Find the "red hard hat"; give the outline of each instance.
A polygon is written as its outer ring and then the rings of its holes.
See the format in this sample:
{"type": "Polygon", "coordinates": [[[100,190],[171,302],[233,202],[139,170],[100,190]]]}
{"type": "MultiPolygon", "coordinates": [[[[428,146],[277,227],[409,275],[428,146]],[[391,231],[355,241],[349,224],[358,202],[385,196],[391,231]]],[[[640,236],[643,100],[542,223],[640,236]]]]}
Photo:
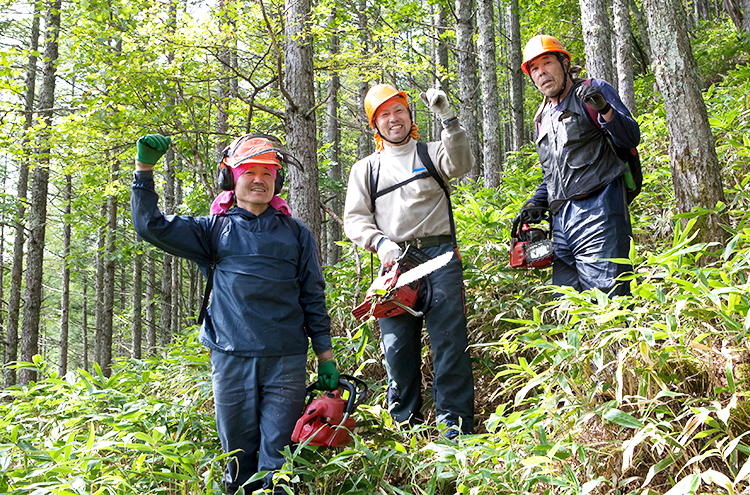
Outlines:
{"type": "Polygon", "coordinates": [[[524,72],[529,76],[528,63],[538,57],[547,53],[562,53],[567,56],[568,60],[571,60],[571,54],[567,51],[565,49],[559,40],[552,36],[540,34],[530,39],[525,46],[523,54],[523,61],[521,67],[524,72]]]}

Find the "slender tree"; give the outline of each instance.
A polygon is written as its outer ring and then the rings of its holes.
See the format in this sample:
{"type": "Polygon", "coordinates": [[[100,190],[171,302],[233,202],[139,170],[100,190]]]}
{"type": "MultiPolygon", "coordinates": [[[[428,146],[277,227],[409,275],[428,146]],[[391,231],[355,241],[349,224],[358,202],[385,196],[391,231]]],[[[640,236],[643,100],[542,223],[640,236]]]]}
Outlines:
{"type": "Polygon", "coordinates": [[[458,63],[459,103],[459,110],[461,122],[469,137],[475,162],[474,168],[468,175],[472,180],[477,180],[481,169],[482,159],[478,144],[479,140],[479,126],[474,101],[477,96],[474,80],[477,70],[473,39],[473,13],[474,6],[472,0],[456,0],[456,47],[458,63]]]}
{"type": "Polygon", "coordinates": [[[480,75],[483,110],[483,152],[484,174],[484,186],[490,188],[498,187],[502,164],[501,121],[500,116],[497,76],[494,5],[493,0],[477,0],[478,8],[479,47],[480,75]]]}
{"type": "MultiPolygon", "coordinates": [[[[357,159],[360,159],[371,154],[374,150],[372,135],[367,116],[364,110],[364,100],[370,87],[370,75],[366,69],[361,69],[359,76],[358,89],[358,101],[356,118],[360,131],[357,136],[357,159]]],[[[366,0],[357,0],[356,7],[353,8],[357,15],[357,21],[359,36],[360,53],[363,59],[369,56],[370,48],[368,33],[367,3],[366,0]]]]}
{"type": "MultiPolygon", "coordinates": [[[[172,323],[173,300],[172,285],[172,266],[174,259],[171,255],[164,253],[162,259],[160,303],[159,343],[163,346],[168,345],[171,341],[172,337],[171,333],[172,323]]],[[[164,171],[162,175],[164,180],[163,193],[163,197],[164,211],[170,215],[175,213],[175,200],[174,196],[175,186],[174,153],[171,147],[167,152],[164,158],[164,171]]]]}
{"type": "Polygon", "coordinates": [[[82,343],[82,365],[84,370],[89,371],[89,360],[88,329],[88,278],[84,270],[82,285],[82,319],[81,323],[82,343]]]}
{"type": "Polygon", "coordinates": [[[524,120],[524,75],[521,69],[522,59],[522,43],[520,29],[519,0],[509,0],[507,6],[507,20],[509,36],[509,45],[508,54],[510,91],[511,125],[512,138],[511,145],[512,150],[517,151],[523,147],[525,141],[524,120]]]}
{"type": "MultiPolygon", "coordinates": [[[[637,4],[635,0],[629,0],[630,9],[636,22],[638,28],[638,32],[640,36],[640,41],[642,49],[645,55],[645,66],[649,65],[652,58],[652,50],[645,18],[641,9],[637,4]]],[[[645,70],[648,67],[644,67],[645,70]]]]}
{"type": "MultiPolygon", "coordinates": [[[[103,311],[101,323],[102,323],[99,363],[103,373],[108,377],[111,372],[113,336],[113,326],[116,273],[115,254],[117,247],[117,238],[118,232],[117,221],[118,199],[115,193],[108,195],[106,208],[107,212],[106,236],[106,253],[104,257],[104,274],[102,307],[103,311]]],[[[112,158],[110,165],[110,181],[117,181],[119,170],[119,160],[112,158]]]]}
{"type": "Polygon", "coordinates": [[[156,270],[155,261],[153,255],[153,250],[149,249],[146,252],[146,270],[147,274],[146,291],[146,327],[147,333],[146,338],[148,355],[154,355],[156,347],[156,311],[155,298],[156,276],[156,270]]]}
{"type": "MultiPolygon", "coordinates": [[[[25,222],[29,169],[28,161],[24,158],[19,161],[16,212],[14,230],[14,242],[8,299],[8,309],[5,348],[5,362],[10,364],[18,360],[18,334],[23,273],[23,261],[25,238],[25,222]]],[[[34,2],[34,9],[30,32],[29,55],[27,63],[24,96],[24,128],[28,133],[33,126],[34,116],[34,108],[40,28],[41,2],[34,2]]],[[[16,373],[14,369],[5,367],[4,383],[6,388],[16,384],[16,373]]],[[[31,139],[27,135],[24,139],[24,147],[28,149],[31,145],[31,139]]]]}
{"type": "Polygon", "coordinates": [[[61,300],[60,342],[59,347],[60,351],[58,369],[58,375],[63,376],[67,375],[68,365],[69,334],[70,298],[70,270],[69,263],[71,240],[71,227],[72,179],[71,174],[66,174],[65,179],[64,200],[65,204],[64,209],[65,214],[63,222],[63,266],[62,277],[61,300]]]}
{"type": "MultiPolygon", "coordinates": [[[[434,29],[435,73],[435,86],[442,89],[447,92],[450,90],[447,78],[449,71],[449,47],[446,39],[448,31],[447,24],[448,15],[446,2],[439,2],[436,6],[436,10],[433,17],[434,21],[434,29]]],[[[433,129],[433,140],[437,141],[441,140],[442,122],[438,115],[433,115],[434,124],[433,129]]]]}
{"type": "MultiPolygon", "coordinates": [[[[343,168],[341,162],[341,132],[339,126],[339,100],[340,78],[335,67],[329,71],[326,120],[326,140],[330,145],[328,152],[329,165],[328,174],[330,179],[336,183],[343,182],[343,168]]],[[[327,265],[337,264],[341,257],[341,249],[337,242],[341,240],[342,233],[341,226],[337,220],[329,215],[327,223],[327,233],[328,245],[326,250],[327,256],[327,265]]],[[[334,8],[328,20],[329,28],[333,30],[329,46],[329,53],[331,60],[334,60],[339,52],[339,35],[335,32],[337,28],[336,19],[336,9],[334,8]]],[[[330,194],[329,208],[340,219],[343,215],[343,205],[338,190],[332,190],[330,194]]]]}
{"type": "MultiPolygon", "coordinates": [[[[143,328],[142,321],[142,311],[143,289],[142,285],[143,265],[143,252],[137,251],[134,256],[133,273],[132,300],[132,313],[131,331],[132,357],[136,359],[141,359],[142,355],[142,332],[143,328]]],[[[137,244],[141,245],[141,240],[135,235],[137,244]]]]}
{"type": "MultiPolygon", "coordinates": [[[[40,134],[36,165],[34,169],[32,195],[29,222],[29,245],[28,249],[22,330],[21,359],[28,362],[39,352],[39,334],[42,298],[42,290],[47,204],[47,196],[51,147],[49,133],[52,125],[56,79],[56,67],[58,58],[59,36],[61,21],[61,0],[53,0],[49,5],[45,25],[45,38],[42,68],[42,85],[39,100],[40,114],[47,127],[40,134]]],[[[25,385],[36,379],[36,371],[24,368],[19,375],[20,384],[25,385]]]]}
{"type": "MultiPolygon", "coordinates": [[[[97,247],[96,258],[95,289],[94,340],[94,348],[93,361],[101,364],[102,346],[103,338],[102,334],[104,325],[103,321],[104,317],[104,308],[103,304],[104,300],[104,283],[105,261],[106,233],[106,222],[99,226],[97,230],[97,247]]],[[[104,200],[100,206],[100,215],[101,219],[107,219],[107,204],[104,200]]]]}
{"type": "MultiPolygon", "coordinates": [[[[700,80],[686,27],[686,13],[680,0],[644,0],[644,9],[648,22],[648,29],[654,51],[654,69],[659,90],[663,96],[670,141],[669,149],[671,170],[677,205],[680,212],[690,212],[694,207],[712,209],[725,200],[719,162],[700,86],[700,80]]],[[[724,242],[726,234],[718,215],[712,214],[701,216],[697,224],[699,241],[709,241],[724,242]]]]}

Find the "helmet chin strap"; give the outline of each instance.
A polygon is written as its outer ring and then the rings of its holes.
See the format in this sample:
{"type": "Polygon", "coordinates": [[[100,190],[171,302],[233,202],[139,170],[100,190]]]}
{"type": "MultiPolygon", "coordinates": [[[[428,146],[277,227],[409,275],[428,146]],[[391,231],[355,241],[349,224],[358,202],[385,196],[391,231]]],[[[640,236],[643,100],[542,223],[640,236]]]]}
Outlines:
{"type": "Polygon", "coordinates": [[[560,91],[555,95],[549,98],[554,99],[559,101],[560,96],[564,94],[567,86],[567,81],[569,74],[569,69],[566,69],[564,64],[562,58],[558,58],[564,73],[564,78],[562,86],[560,91]]]}

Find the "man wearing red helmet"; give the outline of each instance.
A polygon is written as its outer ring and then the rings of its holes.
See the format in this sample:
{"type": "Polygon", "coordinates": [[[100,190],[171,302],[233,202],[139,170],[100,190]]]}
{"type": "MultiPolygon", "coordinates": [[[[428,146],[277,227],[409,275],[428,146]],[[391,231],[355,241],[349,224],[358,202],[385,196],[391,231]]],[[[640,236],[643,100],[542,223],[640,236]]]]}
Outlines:
{"type": "Polygon", "coordinates": [[[329,390],[337,388],[339,375],[333,360],[329,318],[325,304],[324,281],[313,234],[303,223],[293,218],[286,203],[277,195],[283,184],[281,163],[289,158],[278,142],[264,135],[241,136],[226,148],[219,166],[219,185],[224,191],[215,199],[208,217],[165,216],[158,209],[152,168],[169,147],[169,138],[157,134],[142,137],[137,144],[136,170],[131,197],[131,211],[135,230],[146,241],[171,254],[193,260],[206,275],[213,268],[213,293],[199,335],[200,341],[211,350],[212,381],[218,434],[225,452],[235,452],[223,476],[227,492],[234,493],[244,484],[246,494],[260,488],[280,494],[287,493],[272,474],[284,465],[283,449],[290,444],[295,424],[304,407],[307,353],[309,341],[318,357],[318,389],[329,390]],[[252,476],[260,471],[269,472],[263,479],[248,484],[252,476]]]}
{"type": "Polygon", "coordinates": [[[553,284],[561,286],[570,286],[580,291],[596,287],[611,295],[629,294],[629,283],[615,281],[619,274],[633,270],[630,266],[607,261],[614,258],[627,259],[632,231],[628,209],[627,192],[635,187],[627,162],[618,156],[616,148],[624,149],[635,148],[641,139],[639,127],[613,87],[601,79],[580,80],[571,76],[571,55],[555,37],[540,34],[529,40],[525,48],[522,68],[545,98],[536,117],[538,135],[536,147],[544,174],[544,181],[526,205],[549,208],[552,218],[553,242],[553,284]]]}
{"type": "MultiPolygon", "coordinates": [[[[414,245],[433,257],[457,249],[448,188],[451,178],[459,177],[472,170],[473,160],[467,135],[454,115],[444,91],[431,89],[421,95],[427,106],[443,120],[442,140],[438,142],[418,143],[417,127],[412,119],[406,94],[387,84],[379,84],[369,90],[364,103],[371,126],[375,131],[377,152],[353,165],[349,179],[345,208],[344,226],[347,236],[360,247],[378,254],[381,263],[386,267],[392,266],[407,245],[414,245]]],[[[387,395],[390,415],[399,423],[415,424],[422,421],[421,330],[425,322],[433,351],[434,374],[433,393],[437,421],[447,438],[455,439],[460,432],[472,433],[474,389],[466,326],[462,268],[459,256],[454,256],[449,264],[428,276],[433,288],[431,298],[423,309],[424,318],[406,314],[379,319],[383,348],[389,380],[387,395]]]]}

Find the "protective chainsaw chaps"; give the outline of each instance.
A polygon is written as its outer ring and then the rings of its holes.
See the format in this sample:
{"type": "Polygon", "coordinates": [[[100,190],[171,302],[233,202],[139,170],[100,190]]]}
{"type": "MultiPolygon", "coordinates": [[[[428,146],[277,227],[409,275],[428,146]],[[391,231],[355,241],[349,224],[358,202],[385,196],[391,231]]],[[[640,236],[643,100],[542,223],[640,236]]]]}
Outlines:
{"type": "Polygon", "coordinates": [[[426,275],[446,265],[453,256],[453,251],[446,252],[436,258],[432,258],[421,250],[410,245],[392,267],[373,281],[367,292],[364,302],[352,310],[352,314],[359,320],[365,320],[371,315],[377,318],[392,317],[407,313],[420,317],[427,308],[427,303],[431,298],[432,287],[429,279],[426,275]],[[420,297],[420,290],[423,286],[424,295],[420,297]]]}
{"type": "Polygon", "coordinates": [[[546,230],[538,225],[545,221],[550,224],[549,212],[546,208],[536,207],[525,207],[514,220],[511,234],[510,263],[511,268],[542,268],[550,266],[552,262],[553,246],[550,236],[550,230],[546,230]]]}
{"type": "Polygon", "coordinates": [[[302,415],[296,424],[292,436],[292,441],[315,446],[332,447],[339,447],[347,445],[352,441],[351,434],[357,424],[352,415],[358,406],[365,400],[368,390],[367,385],[361,380],[350,375],[342,374],[339,381],[339,387],[344,387],[348,393],[347,400],[342,399],[339,389],[328,392],[313,400],[312,395],[315,389],[315,383],[307,387],[307,394],[308,400],[302,415]]]}

